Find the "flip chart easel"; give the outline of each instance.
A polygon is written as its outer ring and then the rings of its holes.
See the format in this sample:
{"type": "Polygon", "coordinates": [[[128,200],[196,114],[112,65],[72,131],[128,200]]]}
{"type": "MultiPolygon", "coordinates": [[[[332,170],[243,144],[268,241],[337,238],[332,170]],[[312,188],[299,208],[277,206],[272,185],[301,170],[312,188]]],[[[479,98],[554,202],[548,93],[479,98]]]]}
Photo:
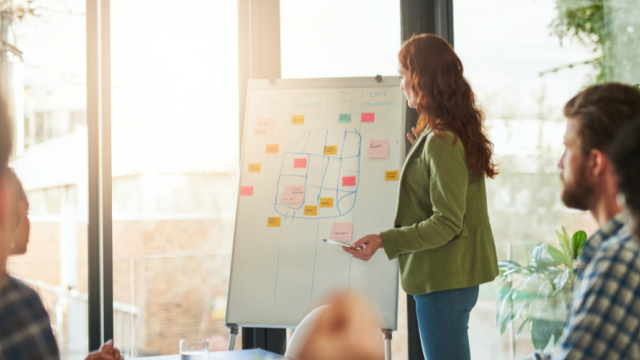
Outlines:
{"type": "Polygon", "coordinates": [[[295,328],[310,311],[324,303],[329,295],[338,291],[356,291],[366,296],[378,311],[384,334],[386,359],[391,357],[391,332],[397,328],[398,266],[380,250],[368,263],[353,259],[339,247],[323,243],[324,238],[339,237],[341,241],[351,242],[367,234],[380,232],[393,226],[397,199],[398,177],[404,158],[405,103],[397,77],[377,77],[373,78],[302,79],[288,80],[249,80],[244,130],[238,202],[225,324],[230,328],[229,350],[234,348],[238,327],[295,328]]]}

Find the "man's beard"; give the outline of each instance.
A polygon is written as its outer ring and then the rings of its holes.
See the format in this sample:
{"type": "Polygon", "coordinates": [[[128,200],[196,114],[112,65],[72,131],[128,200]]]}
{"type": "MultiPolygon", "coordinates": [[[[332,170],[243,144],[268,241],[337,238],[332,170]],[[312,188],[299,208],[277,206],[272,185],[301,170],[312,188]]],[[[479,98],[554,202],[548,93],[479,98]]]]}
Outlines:
{"type": "Polygon", "coordinates": [[[562,200],[566,207],[581,210],[588,210],[590,201],[594,192],[594,188],[592,184],[589,183],[585,176],[586,165],[584,163],[579,166],[577,173],[579,175],[574,177],[574,182],[570,183],[565,182],[561,175],[564,187],[562,194],[562,200]]]}

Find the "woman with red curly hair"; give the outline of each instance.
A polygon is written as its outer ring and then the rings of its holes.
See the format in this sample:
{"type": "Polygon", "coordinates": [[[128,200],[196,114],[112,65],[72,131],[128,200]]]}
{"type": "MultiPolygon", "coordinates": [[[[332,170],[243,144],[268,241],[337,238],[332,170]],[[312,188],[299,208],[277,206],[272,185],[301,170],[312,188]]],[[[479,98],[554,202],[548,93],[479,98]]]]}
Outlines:
{"type": "Polygon", "coordinates": [[[463,65],[449,44],[439,36],[423,34],[414,36],[404,43],[398,55],[402,89],[407,99],[409,107],[417,109],[420,116],[412,135],[406,134],[413,144],[406,158],[400,177],[397,210],[393,228],[377,234],[366,235],[344,250],[356,258],[367,261],[382,247],[389,259],[398,259],[402,285],[407,294],[414,295],[423,350],[428,360],[448,359],[470,359],[468,332],[469,313],[478,300],[479,285],[494,280],[498,273],[497,257],[487,209],[485,177],[492,178],[498,174],[497,165],[492,161],[493,145],[488,139],[483,127],[484,115],[477,105],[474,93],[463,75],[463,65]]]}

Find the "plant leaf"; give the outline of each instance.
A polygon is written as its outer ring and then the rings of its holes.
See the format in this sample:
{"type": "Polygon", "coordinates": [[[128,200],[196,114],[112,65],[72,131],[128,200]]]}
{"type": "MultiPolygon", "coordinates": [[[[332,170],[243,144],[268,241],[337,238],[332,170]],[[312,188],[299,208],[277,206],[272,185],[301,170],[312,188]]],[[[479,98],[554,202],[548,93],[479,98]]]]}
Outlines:
{"type": "Polygon", "coordinates": [[[541,319],[532,319],[532,328],[531,332],[532,336],[532,341],[534,345],[535,349],[541,351],[545,349],[550,340],[552,336],[558,340],[562,333],[564,327],[564,323],[559,321],[553,321],[541,319]]]}
{"type": "Polygon", "coordinates": [[[561,263],[566,265],[569,269],[572,265],[572,262],[567,255],[551,245],[547,245],[547,249],[552,258],[557,261],[561,263]]]}
{"type": "Polygon", "coordinates": [[[577,260],[581,252],[581,250],[587,240],[587,233],[581,230],[573,234],[572,239],[571,239],[573,251],[573,256],[572,260],[577,260]]]}
{"type": "Polygon", "coordinates": [[[530,252],[530,256],[535,264],[537,265],[544,254],[546,249],[544,244],[538,244],[532,248],[530,252]]]}
{"type": "Polygon", "coordinates": [[[571,242],[569,236],[564,227],[562,227],[562,233],[559,233],[557,230],[556,233],[559,239],[559,243],[562,250],[568,257],[572,256],[573,252],[572,251],[571,242]]]}
{"type": "Polygon", "coordinates": [[[571,270],[564,270],[560,275],[553,278],[553,283],[555,287],[554,295],[563,289],[564,287],[567,283],[570,278],[571,272],[571,270]]]}

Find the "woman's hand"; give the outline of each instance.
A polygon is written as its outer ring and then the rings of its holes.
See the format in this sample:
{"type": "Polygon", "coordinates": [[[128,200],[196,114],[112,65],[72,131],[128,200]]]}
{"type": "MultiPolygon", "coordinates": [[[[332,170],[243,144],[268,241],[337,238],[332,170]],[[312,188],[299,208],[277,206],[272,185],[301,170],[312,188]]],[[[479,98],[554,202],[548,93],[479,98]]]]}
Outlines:
{"type": "Polygon", "coordinates": [[[416,128],[414,127],[412,127],[411,131],[412,129],[413,137],[411,133],[407,133],[407,137],[409,141],[413,144],[415,143],[416,139],[418,136],[418,134],[416,134],[416,128]]]}
{"type": "Polygon", "coordinates": [[[352,257],[365,261],[368,261],[375,254],[378,249],[383,248],[382,237],[378,234],[371,234],[363,237],[358,240],[352,244],[350,248],[344,247],[342,249],[352,255],[352,257]],[[360,251],[355,249],[359,247],[363,247],[360,251]]]}

